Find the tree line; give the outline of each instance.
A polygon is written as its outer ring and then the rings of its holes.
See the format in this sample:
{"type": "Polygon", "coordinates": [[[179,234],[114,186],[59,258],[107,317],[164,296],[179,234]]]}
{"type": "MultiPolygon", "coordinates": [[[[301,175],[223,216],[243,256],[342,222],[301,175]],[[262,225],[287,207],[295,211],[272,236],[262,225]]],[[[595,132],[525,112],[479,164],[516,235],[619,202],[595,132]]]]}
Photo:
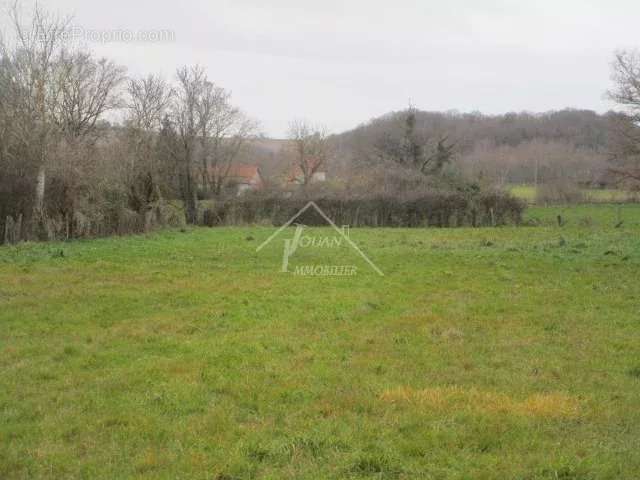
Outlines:
{"type": "Polygon", "coordinates": [[[154,215],[152,207],[160,199],[178,199],[188,223],[196,223],[198,191],[219,194],[231,166],[247,143],[257,132],[257,124],[232,104],[230,92],[212,82],[201,65],[180,67],[171,82],[152,74],[142,78],[127,77],[125,68],[82,48],[74,48],[64,39],[71,20],[53,15],[36,6],[26,23],[16,3],[10,13],[12,36],[0,38],[0,216],[5,232],[9,221],[12,228],[5,236],[43,239],[75,236],[75,229],[96,229],[103,233],[115,232],[123,214],[127,212],[148,223],[154,215]],[[124,112],[124,121],[112,128],[105,119],[113,111],[124,112]]]}
{"type": "MultiPolygon", "coordinates": [[[[0,234],[3,241],[62,238],[142,231],[157,225],[201,222],[202,198],[222,199],[233,165],[249,153],[260,157],[254,141],[259,135],[259,124],[234,105],[229,91],[215,84],[201,65],[179,67],[169,80],[153,74],[138,78],[128,76],[125,67],[66,41],[71,19],[51,14],[37,6],[27,17],[22,17],[17,2],[10,10],[11,31],[0,36],[0,234]],[[113,124],[108,122],[117,113],[121,120],[113,124]]],[[[295,166],[300,173],[299,190],[306,195],[342,195],[351,198],[377,192],[388,198],[438,191],[474,196],[479,190],[498,189],[512,183],[540,184],[564,180],[588,186],[618,185],[637,186],[640,182],[640,54],[636,51],[617,52],[612,63],[613,88],[607,95],[622,108],[602,115],[590,111],[568,110],[543,114],[515,113],[496,115],[425,112],[412,107],[377,118],[341,135],[330,135],[326,129],[301,119],[291,122],[286,148],[276,154],[285,167],[295,166]],[[330,167],[334,179],[321,187],[312,183],[315,173],[330,167]]]]}

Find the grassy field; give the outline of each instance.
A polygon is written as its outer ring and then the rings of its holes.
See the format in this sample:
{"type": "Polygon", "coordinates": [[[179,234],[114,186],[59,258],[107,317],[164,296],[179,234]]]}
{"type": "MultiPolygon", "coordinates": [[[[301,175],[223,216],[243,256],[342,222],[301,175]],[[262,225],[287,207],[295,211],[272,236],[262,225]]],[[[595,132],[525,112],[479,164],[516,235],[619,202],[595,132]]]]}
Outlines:
{"type": "MultiPolygon", "coordinates": [[[[619,202],[624,202],[638,197],[632,193],[623,190],[609,189],[584,189],[583,192],[585,197],[588,202],[596,203],[619,202]]],[[[532,185],[514,185],[508,189],[513,195],[524,200],[528,203],[533,204],[536,202],[536,188],[532,185]]]]}
{"type": "MultiPolygon", "coordinates": [[[[352,230],[351,237],[386,275],[379,276],[348,247],[299,249],[291,258],[291,264],[357,264],[358,275],[346,277],[304,277],[280,272],[285,234],[256,254],[255,248],[274,231],[267,228],[192,229],[143,236],[54,244],[30,244],[0,248],[0,478],[321,479],[325,478],[438,479],[633,479],[640,470],[640,333],[639,324],[640,206],[624,206],[622,227],[616,207],[603,205],[565,209],[531,209],[526,215],[541,222],[539,227],[480,229],[352,230]],[[552,223],[560,211],[567,220],[562,229],[552,223]]],[[[313,229],[308,233],[318,238],[334,235],[329,229],[313,229]]]]}
{"type": "Polygon", "coordinates": [[[508,188],[508,191],[513,195],[531,204],[535,203],[536,197],[536,189],[534,186],[526,185],[515,185],[508,188]]]}
{"type": "Polygon", "coordinates": [[[558,226],[558,216],[561,217],[563,225],[567,227],[593,227],[605,230],[619,226],[619,228],[626,226],[631,227],[640,227],[640,204],[583,204],[582,205],[560,206],[547,207],[531,206],[525,211],[524,219],[526,223],[539,224],[545,226],[558,226]]]}

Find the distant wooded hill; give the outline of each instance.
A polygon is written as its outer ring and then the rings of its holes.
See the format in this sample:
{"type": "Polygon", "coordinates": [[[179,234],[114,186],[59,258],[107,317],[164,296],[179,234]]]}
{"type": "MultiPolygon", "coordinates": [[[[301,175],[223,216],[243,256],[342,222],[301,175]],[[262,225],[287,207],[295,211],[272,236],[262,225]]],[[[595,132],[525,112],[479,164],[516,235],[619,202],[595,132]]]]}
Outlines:
{"type": "MultiPolygon", "coordinates": [[[[495,146],[515,146],[532,140],[555,141],[567,142],[578,148],[588,148],[596,151],[605,147],[608,127],[608,117],[589,110],[565,110],[537,114],[531,113],[509,113],[501,115],[484,115],[480,113],[434,112],[416,111],[416,127],[431,136],[443,134],[448,135],[460,145],[462,149],[468,151],[481,142],[488,142],[495,146]]],[[[392,131],[403,128],[403,121],[406,111],[390,113],[374,119],[351,130],[338,135],[345,144],[360,138],[374,135],[383,131],[392,131]]]]}
{"type": "MultiPolygon", "coordinates": [[[[454,166],[468,176],[485,178],[498,183],[524,183],[545,182],[561,179],[594,184],[606,181],[607,156],[608,116],[587,110],[566,110],[538,114],[528,113],[509,113],[502,115],[484,115],[480,113],[432,112],[416,111],[416,129],[426,142],[445,137],[457,146],[454,166]]],[[[405,128],[406,110],[384,115],[334,137],[339,168],[347,169],[376,161],[376,147],[384,137],[401,137],[405,128]]]]}

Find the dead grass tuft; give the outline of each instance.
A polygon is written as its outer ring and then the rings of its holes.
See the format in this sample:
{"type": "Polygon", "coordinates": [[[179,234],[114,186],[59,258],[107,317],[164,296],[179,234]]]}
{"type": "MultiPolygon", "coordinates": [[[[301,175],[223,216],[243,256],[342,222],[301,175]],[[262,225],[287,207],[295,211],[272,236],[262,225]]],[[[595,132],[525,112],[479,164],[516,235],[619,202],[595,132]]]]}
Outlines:
{"type": "Polygon", "coordinates": [[[546,417],[574,417],[578,415],[579,411],[579,402],[574,398],[564,394],[558,393],[551,393],[549,394],[539,394],[528,397],[525,401],[518,404],[518,406],[521,410],[522,414],[526,415],[546,417]]]}
{"type": "Polygon", "coordinates": [[[395,404],[407,404],[417,408],[431,409],[442,411],[469,410],[481,413],[516,415],[532,417],[565,418],[576,417],[579,413],[579,402],[574,398],[565,394],[559,393],[536,394],[521,400],[517,400],[505,394],[458,387],[436,387],[417,390],[409,387],[400,387],[383,392],[379,398],[384,402],[395,404]]]}

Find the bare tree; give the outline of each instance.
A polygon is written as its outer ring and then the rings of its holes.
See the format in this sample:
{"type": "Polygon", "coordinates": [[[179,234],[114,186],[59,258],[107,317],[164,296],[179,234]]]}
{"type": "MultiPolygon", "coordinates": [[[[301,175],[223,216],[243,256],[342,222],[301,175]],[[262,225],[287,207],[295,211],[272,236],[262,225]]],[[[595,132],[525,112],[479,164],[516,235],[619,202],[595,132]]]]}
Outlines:
{"type": "Polygon", "coordinates": [[[151,202],[161,197],[160,176],[167,173],[166,165],[159,161],[157,144],[163,119],[166,115],[173,96],[173,91],[166,81],[159,76],[149,75],[140,79],[129,79],[127,83],[127,96],[126,107],[127,111],[126,130],[130,151],[125,180],[127,185],[129,205],[134,210],[140,213],[147,211],[151,202]]]}
{"type": "Polygon", "coordinates": [[[127,83],[127,97],[125,102],[127,114],[125,123],[133,152],[130,162],[132,171],[140,168],[154,170],[153,160],[154,154],[154,141],[161,128],[163,120],[167,114],[174,95],[174,89],[162,78],[155,75],[150,75],[140,79],[129,79],[127,83]]]}
{"type": "Polygon", "coordinates": [[[626,109],[628,114],[637,121],[640,121],[640,51],[636,50],[618,51],[612,64],[612,79],[614,82],[614,88],[608,92],[608,97],[626,109]]]}
{"type": "Polygon", "coordinates": [[[616,166],[610,169],[612,173],[626,180],[640,181],[640,51],[636,50],[618,51],[612,64],[612,79],[615,85],[608,93],[609,98],[622,107],[624,112],[612,115],[611,120],[610,151],[612,160],[616,166]]]}
{"type": "Polygon", "coordinates": [[[96,123],[106,112],[123,106],[119,88],[125,79],[125,68],[118,65],[104,58],[95,60],[90,52],[79,52],[69,53],[64,50],[54,64],[54,79],[53,86],[56,99],[52,110],[54,121],[67,138],[75,139],[87,136],[95,130],[96,123]]]}
{"type": "Polygon", "coordinates": [[[56,60],[64,50],[64,32],[70,20],[54,16],[49,14],[36,5],[33,11],[29,22],[23,23],[20,13],[19,5],[16,1],[10,9],[9,17],[15,36],[11,44],[4,38],[0,38],[0,56],[2,60],[2,67],[0,71],[0,115],[11,120],[11,139],[14,145],[14,150],[5,148],[4,155],[15,155],[13,160],[30,164],[36,170],[32,217],[34,229],[42,230],[46,225],[45,204],[44,206],[47,162],[46,154],[56,127],[52,119],[52,113],[55,109],[56,95],[52,84],[56,60]]]}
{"type": "Polygon", "coordinates": [[[302,175],[302,184],[306,185],[310,183],[315,173],[319,171],[326,164],[330,154],[330,145],[326,128],[322,126],[315,126],[306,120],[296,119],[290,123],[288,137],[292,143],[295,165],[300,171],[302,175]]]}
{"type": "Polygon", "coordinates": [[[149,75],[140,79],[129,79],[127,85],[128,100],[126,104],[129,114],[128,120],[133,127],[141,130],[150,131],[157,131],[160,127],[165,114],[170,104],[174,91],[170,86],[163,78],[156,75],[149,75]]]}
{"type": "Polygon", "coordinates": [[[231,92],[217,86],[211,82],[206,81],[203,86],[203,91],[198,103],[198,113],[201,166],[201,172],[204,188],[216,195],[220,194],[234,162],[247,142],[257,131],[257,124],[246,116],[236,107],[231,104],[231,92]]]}
{"type": "Polygon", "coordinates": [[[201,130],[200,117],[201,100],[207,80],[203,67],[198,66],[180,68],[177,72],[178,85],[173,106],[172,116],[178,140],[177,147],[173,154],[178,166],[178,172],[181,196],[184,203],[187,222],[194,225],[197,221],[197,186],[194,174],[197,151],[196,141],[201,130]]]}
{"type": "Polygon", "coordinates": [[[203,68],[199,66],[181,68],[177,71],[178,87],[172,103],[171,125],[165,125],[164,145],[171,145],[169,132],[175,132],[178,147],[172,154],[177,163],[181,195],[184,200],[188,223],[195,223],[197,215],[197,190],[199,186],[196,180],[196,172],[200,172],[202,190],[216,194],[220,193],[232,165],[245,143],[256,131],[257,126],[230,103],[230,93],[209,80],[203,68]]]}
{"type": "Polygon", "coordinates": [[[66,224],[65,232],[72,236],[74,232],[74,219],[78,201],[83,194],[94,190],[96,186],[95,163],[95,143],[98,138],[98,123],[106,113],[122,106],[120,87],[124,80],[125,69],[106,59],[94,59],[91,53],[82,51],[70,52],[64,49],[55,61],[51,86],[54,98],[51,113],[52,120],[61,136],[56,145],[52,146],[48,153],[50,159],[52,178],[59,188],[57,194],[57,211],[63,217],[66,224]]]}

